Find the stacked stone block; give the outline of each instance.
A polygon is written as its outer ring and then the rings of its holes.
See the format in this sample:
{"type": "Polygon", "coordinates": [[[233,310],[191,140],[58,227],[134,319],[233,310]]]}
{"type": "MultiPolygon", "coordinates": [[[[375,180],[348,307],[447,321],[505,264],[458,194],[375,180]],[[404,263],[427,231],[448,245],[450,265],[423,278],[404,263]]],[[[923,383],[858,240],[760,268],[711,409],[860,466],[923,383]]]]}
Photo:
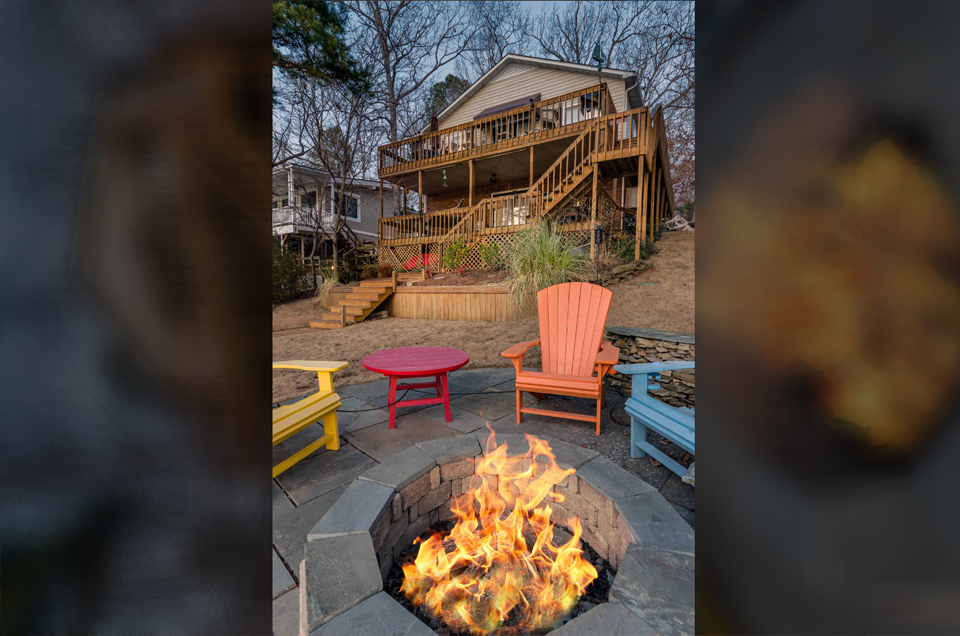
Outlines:
{"type": "MultiPolygon", "coordinates": [[[[695,347],[692,336],[681,334],[670,335],[668,334],[645,337],[624,335],[621,331],[608,331],[606,336],[614,345],[620,349],[619,364],[635,364],[665,361],[695,361],[695,347]]],[[[659,390],[650,391],[650,395],[674,407],[695,407],[695,369],[688,370],[665,371],[657,382],[660,386],[659,390]]],[[[618,373],[610,376],[609,380],[614,387],[622,387],[624,394],[628,394],[631,387],[631,378],[618,373]]]]}

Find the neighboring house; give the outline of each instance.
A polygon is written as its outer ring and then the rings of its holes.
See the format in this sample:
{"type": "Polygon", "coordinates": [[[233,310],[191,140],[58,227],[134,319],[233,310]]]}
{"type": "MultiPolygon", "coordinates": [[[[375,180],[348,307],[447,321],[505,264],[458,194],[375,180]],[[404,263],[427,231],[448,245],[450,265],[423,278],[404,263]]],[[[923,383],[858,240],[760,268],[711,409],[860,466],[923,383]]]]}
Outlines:
{"type": "Polygon", "coordinates": [[[674,205],[661,108],[648,108],[641,102],[636,73],[596,67],[508,54],[461,95],[418,135],[379,147],[379,176],[384,182],[417,195],[417,214],[384,215],[379,224],[379,260],[400,269],[419,258],[438,266],[444,249],[461,236],[470,248],[464,267],[483,267],[479,246],[492,242],[505,249],[513,234],[541,218],[555,221],[593,251],[594,228],[603,227],[605,240],[629,233],[641,241],[651,237],[658,224],[672,217],[674,205]]]}
{"type": "MultiPolygon", "coordinates": [[[[297,250],[304,256],[309,255],[315,233],[318,241],[315,257],[326,258],[332,256],[332,244],[339,225],[339,247],[344,249],[356,246],[377,244],[378,222],[381,212],[380,182],[358,179],[344,180],[325,171],[307,166],[291,164],[273,169],[273,233],[279,237],[284,248],[297,250]],[[346,196],[338,196],[341,186],[346,196]]],[[[393,196],[384,196],[382,200],[384,215],[393,215],[393,196]]],[[[392,185],[384,183],[384,189],[392,195],[392,185]]]]}

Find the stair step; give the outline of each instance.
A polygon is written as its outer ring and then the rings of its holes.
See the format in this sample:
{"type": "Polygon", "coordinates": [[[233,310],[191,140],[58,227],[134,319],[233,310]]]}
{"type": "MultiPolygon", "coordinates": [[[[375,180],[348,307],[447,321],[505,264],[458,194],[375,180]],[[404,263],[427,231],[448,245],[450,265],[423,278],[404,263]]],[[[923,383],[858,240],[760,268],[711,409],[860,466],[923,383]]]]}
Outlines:
{"type": "MultiPolygon", "coordinates": [[[[323,321],[340,323],[340,315],[333,313],[323,313],[321,317],[322,317],[323,321]]],[[[350,315],[349,309],[346,317],[347,323],[355,322],[358,315],[350,315]]]]}
{"type": "Polygon", "coordinates": [[[359,284],[362,287],[392,287],[392,279],[369,279],[365,280],[361,280],[359,284]]]}
{"type": "Polygon", "coordinates": [[[336,323],[327,321],[309,321],[309,326],[313,328],[324,329],[339,329],[343,327],[338,320],[336,323]]]}
{"type": "Polygon", "coordinates": [[[378,293],[375,291],[366,291],[361,292],[354,292],[347,297],[348,299],[361,300],[379,300],[386,297],[388,295],[384,292],[378,293]]]}
{"type": "Polygon", "coordinates": [[[352,298],[348,297],[338,302],[338,306],[349,306],[370,307],[378,299],[374,299],[352,298]]]}

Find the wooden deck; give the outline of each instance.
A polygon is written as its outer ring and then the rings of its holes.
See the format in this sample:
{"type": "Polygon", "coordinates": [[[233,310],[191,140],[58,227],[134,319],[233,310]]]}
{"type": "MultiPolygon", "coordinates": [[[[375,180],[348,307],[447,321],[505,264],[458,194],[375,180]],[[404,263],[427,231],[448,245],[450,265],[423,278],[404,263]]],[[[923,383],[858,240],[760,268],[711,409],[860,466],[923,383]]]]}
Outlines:
{"type": "MultiPolygon", "coordinates": [[[[418,172],[419,191],[423,191],[425,171],[436,173],[441,166],[470,161],[470,198],[473,191],[473,160],[515,150],[519,146],[539,143],[548,138],[569,137],[568,146],[523,194],[488,198],[454,208],[379,219],[380,262],[402,270],[406,263],[426,258],[437,268],[442,268],[442,254],[452,242],[462,237],[470,253],[463,265],[470,267],[484,267],[479,247],[486,243],[496,243],[499,249],[505,247],[512,235],[545,219],[558,224],[564,232],[577,233],[585,244],[598,224],[608,239],[624,229],[624,214],[636,215],[635,231],[638,245],[652,235],[661,222],[672,216],[673,199],[662,111],[639,108],[617,114],[614,110],[604,85],[597,86],[458,126],[381,147],[381,177],[390,174],[396,179],[409,172],[418,172]],[[638,212],[632,212],[616,204],[598,183],[600,179],[629,177],[638,184],[638,212]],[[582,99],[594,106],[585,110],[590,116],[576,122],[564,123],[559,115],[544,115],[582,99]],[[485,136],[484,130],[498,131],[494,137],[485,136]]],[[[531,182],[534,174],[533,154],[531,150],[530,168],[531,182]]]]}

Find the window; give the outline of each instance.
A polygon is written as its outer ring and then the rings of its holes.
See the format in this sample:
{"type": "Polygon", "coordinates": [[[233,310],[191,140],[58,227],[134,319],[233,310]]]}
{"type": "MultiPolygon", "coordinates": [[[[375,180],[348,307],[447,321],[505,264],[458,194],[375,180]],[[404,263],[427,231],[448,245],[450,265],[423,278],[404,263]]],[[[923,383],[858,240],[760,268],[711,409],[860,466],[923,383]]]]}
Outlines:
{"type": "Polygon", "coordinates": [[[356,195],[345,192],[341,198],[340,193],[331,186],[331,197],[334,207],[338,209],[339,214],[353,221],[360,221],[360,197],[356,195]]]}
{"type": "Polygon", "coordinates": [[[317,203],[317,191],[310,191],[312,192],[307,192],[301,195],[301,207],[309,209],[316,209],[317,203]]]}

